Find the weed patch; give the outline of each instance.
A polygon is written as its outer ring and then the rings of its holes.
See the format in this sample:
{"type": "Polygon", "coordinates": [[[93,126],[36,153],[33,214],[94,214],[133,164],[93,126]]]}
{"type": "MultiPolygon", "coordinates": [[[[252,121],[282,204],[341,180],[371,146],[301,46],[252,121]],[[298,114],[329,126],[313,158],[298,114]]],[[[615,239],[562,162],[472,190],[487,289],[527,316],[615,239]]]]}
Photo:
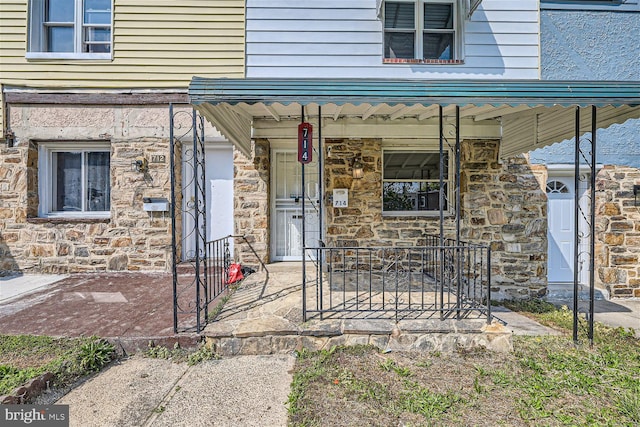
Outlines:
{"type": "Polygon", "coordinates": [[[186,362],[191,366],[195,365],[206,360],[218,359],[219,357],[211,348],[205,345],[201,345],[196,349],[187,349],[180,347],[176,341],[172,349],[170,349],[164,346],[157,346],[150,342],[144,353],[144,357],[171,360],[176,363],[181,363],[186,362]]]}
{"type": "MultiPolygon", "coordinates": [[[[498,425],[519,426],[546,425],[640,425],[640,342],[628,331],[596,324],[594,346],[576,345],[569,334],[561,336],[514,336],[514,353],[500,354],[484,351],[421,354],[415,353],[381,353],[373,347],[338,347],[318,352],[301,351],[298,355],[289,402],[289,423],[295,426],[334,425],[338,426],[363,425],[383,426],[394,425],[467,425],[490,426],[498,425]]],[[[534,303],[526,305],[527,314],[557,329],[571,328],[573,314],[566,308],[548,310],[545,305],[534,303]]]]}
{"type": "Polygon", "coordinates": [[[29,336],[25,335],[11,336],[1,335],[0,340],[0,395],[9,393],[29,380],[47,372],[54,373],[54,386],[63,386],[71,383],[83,376],[101,369],[116,357],[114,348],[110,343],[96,337],[80,338],[55,338],[43,336],[29,336]]]}

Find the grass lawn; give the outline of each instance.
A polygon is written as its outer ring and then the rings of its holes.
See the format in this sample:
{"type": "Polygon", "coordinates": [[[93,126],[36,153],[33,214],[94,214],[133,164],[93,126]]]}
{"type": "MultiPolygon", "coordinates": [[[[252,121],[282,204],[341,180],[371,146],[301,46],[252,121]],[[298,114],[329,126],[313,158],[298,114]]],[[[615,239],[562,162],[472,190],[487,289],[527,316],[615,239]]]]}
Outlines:
{"type": "Polygon", "coordinates": [[[114,347],[107,342],[96,337],[82,338],[57,338],[42,336],[18,335],[19,336],[0,335],[0,395],[8,394],[29,380],[49,371],[54,374],[53,385],[66,385],[89,373],[97,371],[110,362],[115,356],[114,347]]]}
{"type": "Polygon", "coordinates": [[[530,311],[522,313],[536,318],[540,322],[565,331],[564,336],[513,337],[514,353],[500,354],[482,350],[449,354],[381,353],[373,347],[338,347],[327,351],[299,353],[289,400],[289,424],[296,426],[586,426],[640,426],[640,341],[627,331],[596,325],[594,346],[573,344],[569,329],[572,323],[572,314],[569,310],[536,305],[522,308],[530,311]]]}

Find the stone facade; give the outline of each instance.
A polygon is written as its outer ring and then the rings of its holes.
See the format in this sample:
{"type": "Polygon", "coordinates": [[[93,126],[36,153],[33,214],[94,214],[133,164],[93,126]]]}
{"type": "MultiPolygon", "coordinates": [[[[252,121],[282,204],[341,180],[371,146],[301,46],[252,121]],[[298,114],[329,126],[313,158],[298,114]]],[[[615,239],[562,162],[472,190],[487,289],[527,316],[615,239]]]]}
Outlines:
{"type": "Polygon", "coordinates": [[[595,250],[596,274],[596,284],[606,289],[611,297],[640,297],[640,194],[636,205],[633,189],[633,185],[640,185],[640,170],[635,168],[620,166],[605,166],[598,174],[596,178],[596,246],[595,250]]]}
{"type": "MultiPolygon", "coordinates": [[[[269,234],[270,228],[270,145],[268,140],[258,140],[253,145],[253,153],[251,160],[238,151],[234,149],[234,190],[235,234],[244,236],[264,263],[269,262],[270,253],[269,248],[270,238],[269,234]]],[[[236,240],[236,258],[240,263],[254,267],[259,265],[254,254],[248,246],[240,241],[236,240]]]]}
{"type": "MultiPolygon", "coordinates": [[[[492,291],[495,298],[519,298],[543,295],[546,291],[546,197],[524,157],[513,158],[502,163],[498,162],[499,141],[468,140],[461,143],[461,239],[473,243],[490,244],[492,251],[492,291]]],[[[334,188],[345,188],[349,190],[349,208],[328,208],[326,216],[326,246],[417,246],[425,244],[425,235],[439,234],[439,218],[431,216],[387,216],[382,214],[382,141],[376,139],[352,140],[326,140],[325,147],[331,147],[331,156],[325,159],[325,206],[332,206],[330,197],[334,188]],[[364,164],[364,178],[352,179],[351,166],[356,155],[364,164]]],[[[449,213],[445,220],[445,233],[447,237],[455,237],[455,218],[449,213]]]]}
{"type": "Polygon", "coordinates": [[[479,141],[473,140],[463,142],[461,152],[463,239],[472,242],[490,244],[492,249],[492,273],[493,295],[494,299],[533,297],[544,296],[547,288],[547,203],[546,194],[540,189],[538,181],[525,156],[513,157],[498,163],[499,141],[479,141]]]}
{"type": "MultiPolygon", "coordinates": [[[[595,269],[595,285],[613,298],[640,297],[640,206],[636,206],[633,191],[633,185],[640,185],[640,169],[626,166],[607,165],[597,172],[596,178],[595,269]]],[[[548,168],[544,165],[531,165],[532,169],[536,171],[541,189],[545,188],[548,177],[548,168]]],[[[583,281],[587,280],[585,275],[581,274],[583,281]]],[[[640,204],[640,195],[637,202],[640,204]]]]}
{"type": "Polygon", "coordinates": [[[168,105],[133,107],[129,106],[107,107],[67,106],[11,106],[11,127],[17,138],[15,147],[0,149],[0,271],[63,273],[103,271],[167,271],[171,265],[171,212],[147,212],[143,210],[143,197],[170,197],[171,186],[169,165],[168,105]],[[111,148],[110,164],[111,204],[109,218],[38,218],[38,143],[55,141],[84,143],[90,141],[108,141],[111,148]],[[132,163],[141,155],[149,161],[146,173],[138,172],[132,163]]]}

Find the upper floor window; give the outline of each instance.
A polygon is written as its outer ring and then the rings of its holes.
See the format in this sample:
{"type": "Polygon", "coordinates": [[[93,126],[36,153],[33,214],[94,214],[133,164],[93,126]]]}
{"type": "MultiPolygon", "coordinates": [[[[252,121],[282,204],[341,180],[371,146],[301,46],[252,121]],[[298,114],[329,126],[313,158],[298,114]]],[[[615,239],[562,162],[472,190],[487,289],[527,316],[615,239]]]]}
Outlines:
{"type": "Polygon", "coordinates": [[[110,59],[112,50],[112,27],[113,15],[112,0],[31,0],[30,5],[29,40],[28,58],[99,59],[110,59]]]}
{"type": "Polygon", "coordinates": [[[459,39],[461,38],[457,2],[444,0],[400,0],[396,1],[386,1],[384,5],[384,59],[414,59],[437,63],[441,61],[450,62],[460,59],[459,39]]]}

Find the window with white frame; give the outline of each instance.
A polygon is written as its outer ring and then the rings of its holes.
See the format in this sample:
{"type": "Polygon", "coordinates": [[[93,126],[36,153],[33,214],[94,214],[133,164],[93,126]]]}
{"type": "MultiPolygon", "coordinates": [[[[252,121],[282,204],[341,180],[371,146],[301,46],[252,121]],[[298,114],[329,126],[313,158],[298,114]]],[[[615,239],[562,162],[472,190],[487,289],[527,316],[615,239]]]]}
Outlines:
{"type": "Polygon", "coordinates": [[[452,61],[461,59],[460,45],[461,33],[458,5],[456,1],[438,0],[399,0],[384,2],[384,59],[414,59],[432,61],[452,61]]]}
{"type": "MultiPolygon", "coordinates": [[[[397,214],[407,213],[414,214],[428,214],[440,211],[440,153],[436,151],[390,150],[383,150],[383,212],[397,214]]],[[[449,154],[444,152],[442,161],[444,177],[443,187],[444,197],[443,211],[449,210],[448,195],[450,178],[449,173],[449,154]]]]}
{"type": "Polygon", "coordinates": [[[95,59],[110,59],[112,50],[112,32],[113,10],[112,0],[30,0],[29,46],[27,58],[95,59]]]}
{"type": "Polygon", "coordinates": [[[39,214],[43,217],[108,217],[110,213],[110,148],[108,144],[88,144],[84,145],[64,143],[41,143],[39,149],[39,193],[40,201],[39,214]]]}

